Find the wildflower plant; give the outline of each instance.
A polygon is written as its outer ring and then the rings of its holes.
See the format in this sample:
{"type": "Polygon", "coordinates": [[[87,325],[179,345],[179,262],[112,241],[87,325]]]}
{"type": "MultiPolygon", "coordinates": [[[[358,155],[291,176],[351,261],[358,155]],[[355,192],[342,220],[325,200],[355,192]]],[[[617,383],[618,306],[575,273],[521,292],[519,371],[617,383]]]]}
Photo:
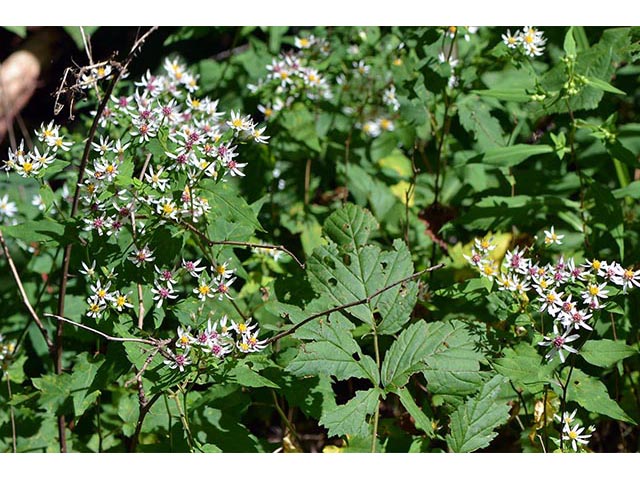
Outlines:
{"type": "Polygon", "coordinates": [[[627,452],[638,435],[638,307],[640,284],[637,171],[640,136],[631,114],[637,106],[638,33],[634,28],[445,27],[164,28],[163,47],[144,44],[157,30],[144,32],[126,54],[93,59],[87,27],[73,34],[89,64],[67,70],[55,95],[57,115],[8,140],[0,189],[0,263],[8,281],[0,282],[3,310],[0,341],[0,450],[5,451],[217,452],[221,451],[470,452],[487,449],[529,452],[586,452],[608,450],[608,437],[627,452]],[[236,40],[214,54],[203,49],[212,38],[236,40]],[[159,55],[138,56],[147,47],[159,55]]]}

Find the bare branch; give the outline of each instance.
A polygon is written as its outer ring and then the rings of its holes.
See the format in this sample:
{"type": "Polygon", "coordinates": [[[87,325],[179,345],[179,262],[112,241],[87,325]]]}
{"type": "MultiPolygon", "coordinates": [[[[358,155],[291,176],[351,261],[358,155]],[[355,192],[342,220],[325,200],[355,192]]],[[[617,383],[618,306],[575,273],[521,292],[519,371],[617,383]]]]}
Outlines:
{"type": "Polygon", "coordinates": [[[93,328],[73,321],[64,317],[57,315],[53,314],[45,313],[45,316],[57,319],[59,321],[65,322],[81,328],[101,336],[106,339],[110,341],[123,342],[134,342],[147,344],[155,347],[159,346],[163,342],[153,339],[144,339],[132,337],[131,338],[121,337],[114,337],[93,328]]]}
{"type": "Polygon", "coordinates": [[[299,328],[313,320],[318,318],[323,317],[335,312],[344,310],[352,307],[370,302],[374,298],[399,285],[418,278],[424,274],[441,268],[445,265],[441,263],[428,268],[397,281],[371,294],[365,298],[328,309],[310,316],[283,332],[282,332],[267,340],[267,344],[271,344],[280,339],[293,333],[299,328]]]}
{"type": "Polygon", "coordinates": [[[50,351],[53,352],[54,346],[48,332],[37,314],[33,308],[28,298],[19,274],[8,248],[2,232],[0,230],[0,241],[6,258],[22,299],[23,303],[27,309],[31,317],[38,327],[43,336],[46,343],[50,351]]]}

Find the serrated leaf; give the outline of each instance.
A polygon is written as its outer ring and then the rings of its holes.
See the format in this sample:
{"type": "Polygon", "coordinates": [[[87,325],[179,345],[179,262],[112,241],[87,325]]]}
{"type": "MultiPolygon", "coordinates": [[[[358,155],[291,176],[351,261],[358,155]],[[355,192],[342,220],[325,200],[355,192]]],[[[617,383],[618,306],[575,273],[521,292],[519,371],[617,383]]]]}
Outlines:
{"type": "Polygon", "coordinates": [[[369,211],[353,204],[346,204],[340,209],[330,215],[325,222],[323,228],[323,233],[332,240],[339,246],[347,250],[352,250],[364,246],[371,235],[379,227],[378,223],[369,211]]]}
{"type": "Polygon", "coordinates": [[[430,352],[430,346],[426,341],[428,331],[426,322],[421,321],[406,328],[393,343],[384,358],[381,369],[381,379],[386,391],[396,390],[404,386],[407,382],[410,375],[422,369],[423,365],[423,360],[430,352]]]}
{"type": "Polygon", "coordinates": [[[74,410],[76,417],[80,417],[92,404],[100,394],[99,389],[91,388],[98,370],[106,359],[102,356],[96,359],[89,357],[87,353],[82,353],[76,357],[74,368],[69,380],[69,387],[73,400],[74,410]]]}
{"type": "Polygon", "coordinates": [[[424,413],[414,400],[410,392],[404,387],[393,392],[400,398],[402,404],[414,420],[415,426],[423,431],[431,438],[435,435],[433,428],[432,422],[424,413]]]}
{"type": "Polygon", "coordinates": [[[535,348],[530,345],[524,343],[520,343],[513,348],[504,350],[504,357],[499,359],[494,362],[494,368],[500,374],[510,379],[517,386],[523,388],[532,393],[536,393],[540,391],[545,383],[550,383],[553,377],[553,366],[544,361],[543,357],[539,354],[535,348]]]}
{"type": "Polygon", "coordinates": [[[509,406],[505,403],[496,400],[503,384],[508,380],[500,375],[496,375],[482,387],[481,391],[462,405],[451,415],[450,432],[446,437],[447,444],[450,450],[458,453],[471,452],[486,447],[497,434],[494,430],[509,419],[509,406]]]}
{"type": "MultiPolygon", "coordinates": [[[[340,245],[330,242],[315,249],[308,263],[308,274],[310,283],[317,294],[331,300],[334,305],[342,305],[363,300],[387,286],[412,274],[413,267],[410,255],[405,244],[399,240],[393,243],[394,249],[388,252],[382,252],[378,246],[364,244],[377,224],[369,212],[354,205],[348,205],[332,215],[325,221],[324,232],[340,245]]],[[[344,310],[349,314],[370,325],[374,323],[374,315],[377,311],[382,319],[380,323],[385,334],[397,331],[409,319],[417,294],[417,286],[411,282],[404,287],[400,285],[372,298],[367,304],[357,305],[344,310]]]]}
{"type": "Polygon", "coordinates": [[[367,417],[375,413],[382,392],[377,388],[373,388],[365,391],[357,391],[356,396],[343,405],[338,405],[333,409],[323,412],[319,423],[327,428],[329,437],[347,435],[359,437],[364,437],[368,435],[369,425],[367,421],[367,417]]]}
{"type": "Polygon", "coordinates": [[[257,231],[264,231],[259,222],[256,215],[243,197],[236,192],[218,185],[208,189],[210,202],[213,211],[217,212],[217,218],[221,217],[233,223],[238,223],[250,226],[257,231]]]}
{"type": "Polygon", "coordinates": [[[47,374],[37,378],[33,378],[32,382],[35,388],[40,391],[40,406],[45,409],[51,412],[57,412],[62,406],[71,396],[71,391],[69,385],[69,374],[53,375],[55,374],[47,374]]]}
{"type": "Polygon", "coordinates": [[[519,144],[515,145],[491,149],[486,151],[480,161],[484,164],[505,167],[512,167],[518,165],[533,156],[553,152],[553,148],[549,145],[538,145],[519,144]]]}
{"type": "Polygon", "coordinates": [[[468,332],[465,323],[456,320],[428,323],[427,328],[425,347],[430,353],[426,355],[424,359],[425,365],[422,371],[428,383],[428,388],[431,394],[462,396],[474,393],[484,381],[484,377],[480,370],[480,361],[485,357],[476,349],[476,339],[468,332]]]}
{"type": "Polygon", "coordinates": [[[301,338],[315,341],[302,345],[299,353],[285,369],[297,376],[312,375],[333,375],[339,380],[345,380],[351,378],[368,378],[376,386],[379,382],[379,373],[375,361],[369,356],[362,353],[360,347],[351,334],[354,326],[351,322],[338,315],[333,315],[330,320],[319,323],[312,329],[307,328],[297,335],[301,338]],[[303,332],[311,332],[300,337],[303,332]]]}
{"type": "MultiPolygon", "coordinates": [[[[597,379],[584,373],[578,369],[574,369],[567,389],[567,393],[566,397],[567,401],[574,401],[590,412],[602,414],[614,419],[623,421],[635,425],[637,424],[615,401],[610,398],[605,385],[597,379]]],[[[558,394],[562,394],[559,386],[554,386],[558,394]]]]}
{"type": "Polygon", "coordinates": [[[600,340],[588,340],[581,348],[579,353],[585,360],[593,365],[607,368],[612,366],[619,361],[638,353],[638,350],[628,345],[623,341],[617,341],[606,339],[600,340]]]}

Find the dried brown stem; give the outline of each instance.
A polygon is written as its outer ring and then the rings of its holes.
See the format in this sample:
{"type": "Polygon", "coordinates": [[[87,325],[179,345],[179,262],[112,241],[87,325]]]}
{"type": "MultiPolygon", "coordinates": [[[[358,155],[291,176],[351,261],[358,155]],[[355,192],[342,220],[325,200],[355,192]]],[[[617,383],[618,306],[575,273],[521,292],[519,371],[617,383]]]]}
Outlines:
{"type": "Polygon", "coordinates": [[[3,235],[0,230],[0,241],[6,258],[22,299],[23,303],[42,334],[50,352],[53,353],[54,346],[48,332],[30,302],[26,293],[22,282],[3,235]]]}
{"type": "Polygon", "coordinates": [[[362,299],[328,309],[310,316],[285,331],[278,334],[268,340],[267,343],[270,344],[280,339],[293,333],[298,329],[313,320],[322,317],[326,316],[332,313],[344,310],[356,306],[370,302],[374,298],[395,287],[401,284],[418,278],[424,274],[444,267],[444,264],[441,263],[428,268],[399,280],[377,291],[362,299]]]}

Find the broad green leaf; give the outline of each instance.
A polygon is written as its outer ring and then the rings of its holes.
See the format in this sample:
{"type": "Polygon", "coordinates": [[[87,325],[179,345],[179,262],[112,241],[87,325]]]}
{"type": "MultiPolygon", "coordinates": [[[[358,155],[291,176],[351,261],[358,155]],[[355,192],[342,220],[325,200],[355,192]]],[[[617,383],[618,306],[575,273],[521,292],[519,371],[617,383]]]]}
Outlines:
{"type": "Polygon", "coordinates": [[[607,368],[612,366],[619,361],[638,353],[638,350],[628,345],[623,341],[617,341],[606,339],[600,340],[590,340],[585,343],[580,350],[579,353],[585,360],[593,365],[607,368]]]}
{"type": "Polygon", "coordinates": [[[458,453],[471,452],[488,446],[493,438],[497,436],[495,429],[505,423],[509,418],[510,407],[505,403],[497,400],[500,391],[507,378],[497,375],[484,385],[478,394],[464,403],[451,415],[450,432],[446,437],[449,450],[458,453]]]}
{"type": "MultiPolygon", "coordinates": [[[[578,369],[574,369],[571,376],[567,391],[567,401],[574,401],[590,412],[607,416],[613,419],[620,420],[635,425],[637,424],[615,401],[610,398],[605,385],[598,379],[586,374],[578,369]]],[[[562,392],[559,386],[552,384],[559,396],[562,392]]],[[[563,382],[567,381],[565,373],[563,382]]]]}
{"type": "Polygon", "coordinates": [[[419,321],[405,329],[393,343],[384,358],[381,369],[381,379],[386,391],[396,390],[404,386],[407,382],[411,374],[421,370],[423,366],[423,361],[424,357],[431,353],[430,349],[431,345],[426,342],[428,332],[427,323],[423,321],[419,321]]]}
{"type": "Polygon", "coordinates": [[[295,103],[293,108],[283,111],[281,119],[282,125],[293,139],[299,142],[316,152],[320,152],[321,148],[316,128],[314,117],[312,113],[299,103],[295,103]]]}
{"type": "Polygon", "coordinates": [[[123,421],[122,426],[122,431],[125,436],[131,437],[135,431],[137,420],[138,422],[140,407],[139,400],[133,395],[124,395],[119,398],[117,412],[119,418],[123,421]]]}
{"type": "Polygon", "coordinates": [[[301,346],[300,351],[285,369],[297,376],[312,375],[333,375],[339,380],[345,380],[353,377],[358,378],[368,378],[376,386],[379,382],[379,373],[375,362],[370,356],[363,354],[360,347],[351,334],[354,327],[349,321],[339,315],[333,315],[330,319],[319,322],[312,328],[300,329],[296,336],[308,340],[316,340],[301,346]]]}
{"type": "MultiPolygon", "coordinates": [[[[384,252],[377,246],[364,244],[372,231],[378,226],[369,212],[354,205],[349,204],[328,218],[323,229],[326,235],[339,244],[330,243],[316,248],[308,263],[309,280],[316,293],[329,299],[337,306],[360,301],[365,299],[389,285],[409,276],[414,272],[410,254],[405,244],[401,240],[394,241],[393,250],[384,252]]],[[[371,326],[374,320],[374,313],[378,313],[382,319],[380,323],[381,333],[394,333],[408,321],[417,296],[417,285],[412,281],[405,286],[399,285],[373,298],[368,303],[351,307],[345,311],[371,326]]]]}
{"type": "Polygon", "coordinates": [[[498,120],[491,115],[489,106],[484,102],[475,96],[468,96],[457,102],[458,110],[458,117],[463,128],[468,132],[473,135],[478,144],[478,149],[482,151],[498,147],[502,147],[505,145],[504,132],[498,120]]]}
{"type": "Polygon", "coordinates": [[[429,438],[435,436],[431,419],[428,418],[422,410],[416,403],[411,394],[405,387],[397,390],[393,392],[400,398],[402,404],[414,420],[415,426],[425,432],[429,438]]]}
{"type": "Polygon", "coordinates": [[[345,206],[330,215],[325,222],[323,228],[323,233],[332,240],[339,246],[350,251],[365,245],[372,233],[378,229],[378,223],[370,212],[353,204],[346,204],[345,206]]]}
{"type": "MultiPolygon", "coordinates": [[[[215,219],[222,218],[233,223],[238,223],[250,226],[254,229],[260,231],[264,231],[259,222],[256,215],[242,196],[228,187],[219,184],[208,188],[208,194],[212,210],[217,213],[215,219]]],[[[224,240],[218,238],[215,240],[224,240]]]]}
{"type": "Polygon", "coordinates": [[[381,389],[375,388],[364,391],[357,391],[356,396],[343,405],[337,405],[334,409],[323,412],[320,420],[320,424],[327,428],[329,437],[347,435],[359,437],[364,437],[368,435],[369,429],[369,424],[366,417],[374,414],[379,404],[379,399],[382,393],[381,389]]]}
{"type": "Polygon", "coordinates": [[[611,157],[620,161],[632,168],[640,168],[640,163],[636,155],[622,144],[618,139],[613,140],[605,142],[605,146],[607,150],[611,157]]]}
{"type": "Polygon", "coordinates": [[[604,91],[607,92],[623,95],[627,95],[625,92],[613,86],[607,82],[603,80],[596,78],[590,77],[586,77],[586,83],[591,86],[604,91]]]}
{"type": "Polygon", "coordinates": [[[424,359],[425,365],[422,371],[428,383],[429,393],[441,395],[451,395],[459,397],[474,393],[484,381],[484,376],[480,371],[480,362],[484,357],[478,350],[476,346],[476,340],[467,329],[467,325],[459,320],[433,322],[427,325],[425,348],[429,352],[424,359]]]}
{"type": "Polygon", "coordinates": [[[93,403],[100,394],[100,391],[96,388],[92,388],[92,385],[99,369],[105,361],[103,355],[96,359],[92,358],[86,353],[82,353],[76,357],[74,367],[69,380],[69,386],[73,400],[74,410],[76,417],[80,417],[93,403]]]}
{"type": "Polygon", "coordinates": [[[32,382],[35,388],[40,391],[40,408],[44,409],[50,412],[58,412],[63,405],[71,398],[70,375],[65,373],[60,375],[50,374],[46,374],[38,378],[33,378],[32,382]]]}
{"type": "Polygon", "coordinates": [[[494,368],[500,374],[510,379],[516,386],[524,389],[531,393],[536,393],[542,390],[544,384],[550,383],[553,379],[553,367],[549,363],[544,361],[543,357],[538,353],[534,347],[525,343],[520,343],[512,348],[504,350],[504,357],[499,359],[494,362],[494,368]]]}
{"type": "Polygon", "coordinates": [[[505,167],[511,167],[519,164],[526,160],[532,156],[553,152],[553,147],[542,144],[538,145],[518,144],[515,145],[491,149],[485,152],[481,160],[482,163],[490,165],[505,167]]]}
{"type": "Polygon", "coordinates": [[[251,369],[251,367],[245,363],[241,363],[232,369],[229,373],[234,376],[237,383],[244,386],[257,388],[264,387],[279,389],[278,385],[251,369]]]}
{"type": "Polygon", "coordinates": [[[527,102],[531,101],[531,95],[526,92],[524,88],[495,88],[497,89],[479,90],[474,90],[471,92],[480,96],[495,98],[501,100],[517,102],[527,102]]]}
{"type": "Polygon", "coordinates": [[[65,230],[63,225],[57,222],[50,220],[41,220],[37,221],[26,221],[16,225],[6,226],[1,226],[0,228],[6,236],[22,240],[29,243],[34,242],[44,242],[52,240],[60,242],[63,236],[65,230]]]}

